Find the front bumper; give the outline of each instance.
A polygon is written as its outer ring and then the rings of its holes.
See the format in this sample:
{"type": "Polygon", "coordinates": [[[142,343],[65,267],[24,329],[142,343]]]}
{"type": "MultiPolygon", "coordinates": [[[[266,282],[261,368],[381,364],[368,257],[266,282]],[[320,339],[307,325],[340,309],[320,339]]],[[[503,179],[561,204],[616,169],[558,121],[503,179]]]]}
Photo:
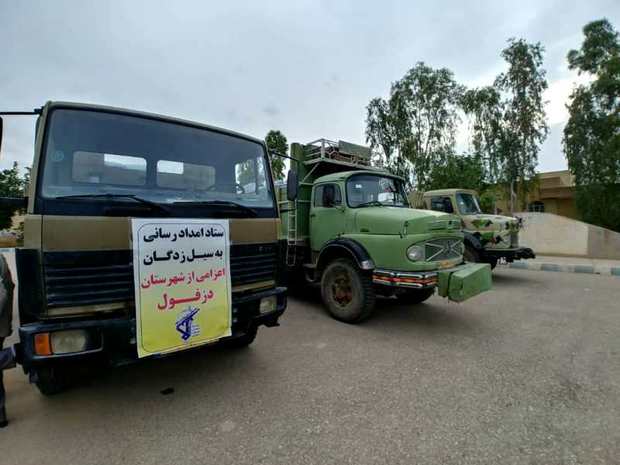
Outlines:
{"type": "Polygon", "coordinates": [[[518,248],[510,249],[484,249],[484,255],[488,257],[498,259],[503,258],[510,262],[515,260],[526,259],[533,259],[537,257],[534,252],[531,248],[523,247],[518,248]]]}
{"type": "MultiPolygon", "coordinates": [[[[136,324],[134,316],[100,319],[73,319],[65,321],[54,321],[36,322],[19,327],[20,342],[15,346],[19,362],[23,365],[24,371],[28,372],[30,368],[37,365],[82,362],[96,359],[114,366],[122,365],[138,361],[136,345],[136,324]],[[85,330],[90,340],[97,341],[96,346],[85,351],[62,354],[38,355],[35,349],[35,335],[41,333],[49,333],[63,330],[85,330]]],[[[233,295],[232,316],[232,336],[219,340],[213,343],[224,342],[244,335],[254,327],[264,325],[269,327],[278,325],[278,319],[284,313],[286,306],[286,288],[279,287],[272,289],[240,296],[233,295]],[[259,314],[259,305],[260,299],[275,295],[277,298],[276,310],[268,313],[259,314]]]]}
{"type": "Polygon", "coordinates": [[[438,276],[437,272],[414,272],[396,271],[381,269],[375,269],[373,272],[373,282],[374,284],[398,287],[420,289],[437,287],[438,282],[438,276]]]}
{"type": "Polygon", "coordinates": [[[379,269],[375,269],[373,273],[373,283],[379,285],[402,288],[419,289],[438,288],[438,294],[453,301],[460,302],[491,289],[492,282],[490,265],[482,263],[467,263],[452,268],[430,272],[408,272],[379,269]]]}

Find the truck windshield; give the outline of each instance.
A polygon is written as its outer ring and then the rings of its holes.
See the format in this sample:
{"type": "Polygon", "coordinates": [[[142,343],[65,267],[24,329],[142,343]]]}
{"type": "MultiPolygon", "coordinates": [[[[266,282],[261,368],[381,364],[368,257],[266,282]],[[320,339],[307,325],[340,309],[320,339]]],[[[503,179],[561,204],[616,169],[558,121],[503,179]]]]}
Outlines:
{"type": "Polygon", "coordinates": [[[68,109],[54,109],[51,113],[46,135],[40,196],[51,201],[87,199],[94,202],[132,202],[132,198],[156,204],[214,206],[225,202],[241,211],[257,211],[268,209],[275,211],[271,180],[263,146],[258,142],[212,130],[168,121],[103,111],[68,109]]]}
{"type": "Polygon", "coordinates": [[[346,186],[348,205],[353,208],[367,206],[378,206],[383,205],[387,206],[410,207],[404,193],[403,183],[399,180],[391,177],[371,174],[361,174],[352,176],[348,180],[346,186]]]}
{"type": "Polygon", "coordinates": [[[457,193],[456,197],[458,208],[460,213],[464,215],[477,214],[481,213],[477,198],[473,195],[468,193],[457,193]]]}

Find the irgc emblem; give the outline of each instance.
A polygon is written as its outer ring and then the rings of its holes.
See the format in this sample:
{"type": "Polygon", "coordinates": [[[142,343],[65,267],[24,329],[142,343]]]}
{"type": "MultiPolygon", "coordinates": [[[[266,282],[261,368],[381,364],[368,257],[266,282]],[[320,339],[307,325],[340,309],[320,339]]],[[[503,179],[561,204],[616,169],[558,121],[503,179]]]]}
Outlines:
{"type": "Polygon", "coordinates": [[[190,306],[179,314],[176,320],[176,329],[180,334],[181,339],[186,342],[192,337],[196,336],[200,334],[200,328],[198,324],[194,321],[194,317],[197,315],[200,310],[199,308],[190,306]]]}

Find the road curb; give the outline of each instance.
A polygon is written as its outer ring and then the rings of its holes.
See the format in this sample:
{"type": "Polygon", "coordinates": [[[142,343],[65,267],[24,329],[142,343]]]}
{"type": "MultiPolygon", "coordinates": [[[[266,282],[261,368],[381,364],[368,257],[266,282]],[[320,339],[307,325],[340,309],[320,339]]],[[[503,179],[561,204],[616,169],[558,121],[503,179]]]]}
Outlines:
{"type": "Polygon", "coordinates": [[[510,263],[503,264],[503,266],[516,269],[539,271],[562,272],[615,276],[620,277],[620,266],[571,264],[561,264],[549,262],[539,262],[518,261],[510,263]]]}

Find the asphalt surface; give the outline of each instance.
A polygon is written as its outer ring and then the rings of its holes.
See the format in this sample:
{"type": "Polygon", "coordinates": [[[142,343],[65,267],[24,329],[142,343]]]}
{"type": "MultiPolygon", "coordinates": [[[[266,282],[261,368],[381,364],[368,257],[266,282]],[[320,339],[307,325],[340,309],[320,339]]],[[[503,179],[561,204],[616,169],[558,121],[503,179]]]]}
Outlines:
{"type": "Polygon", "coordinates": [[[494,290],[460,305],[435,297],[413,308],[382,301],[372,320],[353,327],[328,318],[315,297],[292,297],[280,328],[264,329],[251,347],[240,351],[208,350],[109,371],[67,392],[52,398],[42,397],[18,369],[6,373],[10,426],[0,432],[0,461],[1,465],[52,464],[378,464],[578,464],[619,463],[620,452],[620,278],[614,277],[501,269],[494,273],[494,290]],[[165,388],[173,388],[173,393],[162,395],[165,388]]]}

